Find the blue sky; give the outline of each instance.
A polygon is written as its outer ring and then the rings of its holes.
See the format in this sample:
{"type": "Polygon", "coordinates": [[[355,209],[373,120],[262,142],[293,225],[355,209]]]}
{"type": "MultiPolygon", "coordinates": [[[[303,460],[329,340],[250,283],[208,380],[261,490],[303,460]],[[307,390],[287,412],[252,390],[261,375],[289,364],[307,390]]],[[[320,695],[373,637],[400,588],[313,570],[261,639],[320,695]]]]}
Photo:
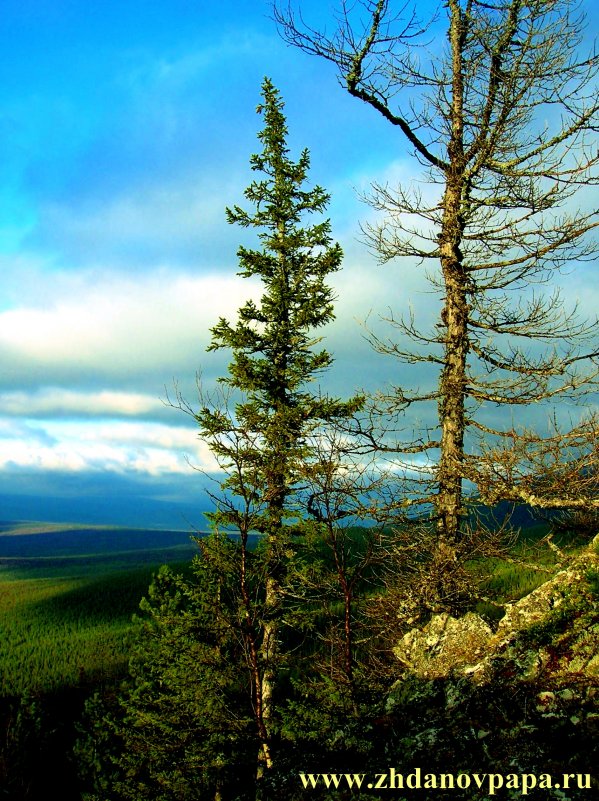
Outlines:
{"type": "MultiPolygon", "coordinates": [[[[224,207],[239,202],[250,179],[248,157],[258,149],[256,135],[262,124],[255,111],[262,79],[267,74],[284,95],[293,152],[307,145],[312,155],[311,177],[330,191],[333,233],[346,253],[344,270],[336,277],[337,321],[326,333],[326,343],[337,359],[325,382],[328,390],[347,395],[361,386],[377,387],[391,376],[395,366],[372,354],[359,323],[370,314],[412,305],[426,315],[434,311],[420,272],[409,264],[400,274],[379,266],[359,241],[359,222],[373,213],[355,195],[373,180],[410,180],[413,168],[404,143],[384,121],[339,89],[333,67],[286,46],[277,35],[268,1],[123,0],[4,0],[0,17],[0,394],[0,476],[3,494],[22,497],[25,512],[29,495],[63,499],[100,498],[111,516],[111,493],[173,505],[173,523],[183,522],[177,504],[185,502],[186,521],[205,506],[199,477],[188,463],[211,469],[211,456],[187,418],[162,404],[175,379],[192,404],[196,371],[201,369],[207,384],[226,371],[226,354],[205,354],[210,326],[222,315],[230,317],[256,287],[237,277],[235,253],[243,233],[225,223],[224,207]]],[[[302,2],[306,15],[316,14],[322,2],[302,2]]]]}

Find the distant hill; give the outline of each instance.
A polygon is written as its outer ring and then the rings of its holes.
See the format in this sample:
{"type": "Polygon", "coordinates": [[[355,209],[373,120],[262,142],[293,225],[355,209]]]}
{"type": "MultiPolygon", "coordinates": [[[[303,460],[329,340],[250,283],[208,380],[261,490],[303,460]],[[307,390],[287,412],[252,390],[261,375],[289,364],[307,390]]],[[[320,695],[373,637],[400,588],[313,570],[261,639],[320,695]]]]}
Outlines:
{"type": "Polygon", "coordinates": [[[135,498],[108,493],[104,496],[53,497],[48,495],[16,494],[0,494],[0,519],[11,521],[29,520],[62,523],[108,524],[157,529],[176,529],[192,531],[194,527],[206,527],[202,508],[195,504],[170,501],[163,501],[151,498],[135,498]]]}
{"type": "Polygon", "coordinates": [[[512,527],[525,529],[532,526],[536,526],[550,518],[552,514],[550,510],[545,510],[542,516],[530,506],[524,504],[515,506],[511,502],[501,501],[493,507],[487,507],[482,504],[476,507],[477,514],[490,525],[494,523],[500,523],[507,517],[509,517],[512,527]]]}
{"type": "Polygon", "coordinates": [[[22,522],[0,522],[0,578],[8,573],[18,577],[50,575],[82,575],[125,570],[137,567],[156,565],[163,563],[189,561],[198,551],[197,543],[192,540],[192,532],[77,525],[22,522]]]}

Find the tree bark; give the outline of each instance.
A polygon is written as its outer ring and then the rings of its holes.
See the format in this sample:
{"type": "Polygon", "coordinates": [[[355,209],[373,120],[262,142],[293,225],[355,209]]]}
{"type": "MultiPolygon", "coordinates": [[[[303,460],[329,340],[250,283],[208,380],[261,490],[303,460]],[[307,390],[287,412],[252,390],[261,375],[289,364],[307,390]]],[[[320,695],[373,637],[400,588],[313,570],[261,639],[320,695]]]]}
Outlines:
{"type": "Polygon", "coordinates": [[[466,380],[466,366],[468,350],[468,308],[467,295],[468,277],[465,271],[460,246],[464,229],[461,212],[466,186],[466,173],[463,138],[463,74],[462,53],[466,24],[457,1],[450,0],[451,20],[449,35],[452,54],[452,79],[451,136],[448,149],[442,225],[439,240],[440,261],[446,290],[444,307],[441,316],[445,329],[445,358],[440,383],[439,417],[441,425],[441,444],[438,471],[438,491],[436,506],[440,539],[449,545],[459,538],[460,519],[462,514],[462,493],[464,449],[466,380]]]}

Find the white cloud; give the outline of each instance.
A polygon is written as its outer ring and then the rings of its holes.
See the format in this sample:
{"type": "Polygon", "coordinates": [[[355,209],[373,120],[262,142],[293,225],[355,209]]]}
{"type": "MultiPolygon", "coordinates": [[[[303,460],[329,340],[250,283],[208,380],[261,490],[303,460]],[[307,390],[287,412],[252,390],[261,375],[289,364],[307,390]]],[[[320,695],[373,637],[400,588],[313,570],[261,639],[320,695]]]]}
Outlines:
{"type": "Polygon", "coordinates": [[[18,420],[0,417],[0,440],[7,444],[11,441],[15,442],[22,441],[27,441],[42,446],[53,446],[57,441],[52,437],[42,428],[34,423],[22,420],[18,420]]]}
{"type": "Polygon", "coordinates": [[[167,382],[182,369],[186,371],[197,368],[210,337],[209,329],[221,316],[234,317],[237,309],[256,288],[251,282],[218,275],[191,276],[164,269],[136,278],[93,272],[71,279],[66,275],[39,277],[46,291],[45,299],[37,287],[37,301],[0,312],[0,346],[6,362],[10,363],[13,383],[20,377],[27,380],[41,367],[53,368],[59,373],[67,368],[81,369],[99,375],[134,375],[147,370],[163,369],[167,382]]]}
{"type": "Polygon", "coordinates": [[[161,400],[148,395],[136,393],[101,390],[97,392],[81,392],[59,388],[49,387],[30,393],[19,391],[0,392],[0,414],[27,416],[50,414],[78,414],[108,416],[132,416],[150,413],[163,407],[161,400]]]}
{"type": "Polygon", "coordinates": [[[101,471],[158,475],[190,474],[192,466],[214,472],[218,467],[207,445],[199,440],[196,430],[189,428],[179,428],[157,423],[111,421],[107,422],[39,421],[36,427],[20,425],[14,428],[0,419],[0,469],[24,468],[66,472],[101,471]]]}

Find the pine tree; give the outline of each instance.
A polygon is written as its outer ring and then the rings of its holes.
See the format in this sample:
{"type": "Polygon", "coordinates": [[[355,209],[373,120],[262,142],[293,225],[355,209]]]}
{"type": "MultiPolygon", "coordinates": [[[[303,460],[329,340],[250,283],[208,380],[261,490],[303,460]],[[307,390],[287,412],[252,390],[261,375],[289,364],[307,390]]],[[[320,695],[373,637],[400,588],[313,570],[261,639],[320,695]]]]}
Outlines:
{"type": "Polygon", "coordinates": [[[251,784],[256,746],[252,733],[252,716],[242,651],[236,634],[225,623],[231,612],[225,614],[220,607],[235,595],[227,585],[235,574],[224,567],[232,560],[233,543],[215,536],[201,540],[201,554],[184,576],[163,565],[140,605],[143,614],[137,621],[127,679],[115,694],[94,697],[88,702],[86,722],[76,753],[88,801],[179,801],[216,800],[225,797],[244,797],[243,786],[251,784]]]}
{"type": "Polygon", "coordinates": [[[276,680],[281,658],[281,616],[286,578],[294,553],[294,537],[301,531],[303,515],[299,494],[308,466],[316,459],[311,440],[323,425],[350,416],[361,404],[359,397],[342,403],[308,387],[332,362],[331,354],[318,346],[314,331],[333,320],[333,291],[325,279],[341,267],[342,249],[331,241],[329,220],[306,225],[305,216],[324,212],[330,197],[321,187],[305,188],[310,160],[306,149],[295,162],[289,156],[283,100],[270,81],[265,78],[258,112],[264,116],[264,129],[258,134],[264,150],[250,159],[252,169],[260,175],[244,192],[253,209],[250,213],[237,206],[227,210],[228,222],[258,230],[260,249],[239,248],[240,276],[260,278],[264,291],[259,303],[249,300],[240,310],[235,324],[221,318],[212,331],[210,350],[230,349],[233,355],[228,375],[220,380],[236,405],[206,403],[197,415],[201,438],[207,442],[227,474],[212,525],[236,531],[240,536],[240,623],[245,639],[253,687],[253,702],[260,747],[258,775],[273,766],[272,737],[276,680]],[[250,588],[248,539],[252,530],[262,535],[262,595],[250,588]]]}

